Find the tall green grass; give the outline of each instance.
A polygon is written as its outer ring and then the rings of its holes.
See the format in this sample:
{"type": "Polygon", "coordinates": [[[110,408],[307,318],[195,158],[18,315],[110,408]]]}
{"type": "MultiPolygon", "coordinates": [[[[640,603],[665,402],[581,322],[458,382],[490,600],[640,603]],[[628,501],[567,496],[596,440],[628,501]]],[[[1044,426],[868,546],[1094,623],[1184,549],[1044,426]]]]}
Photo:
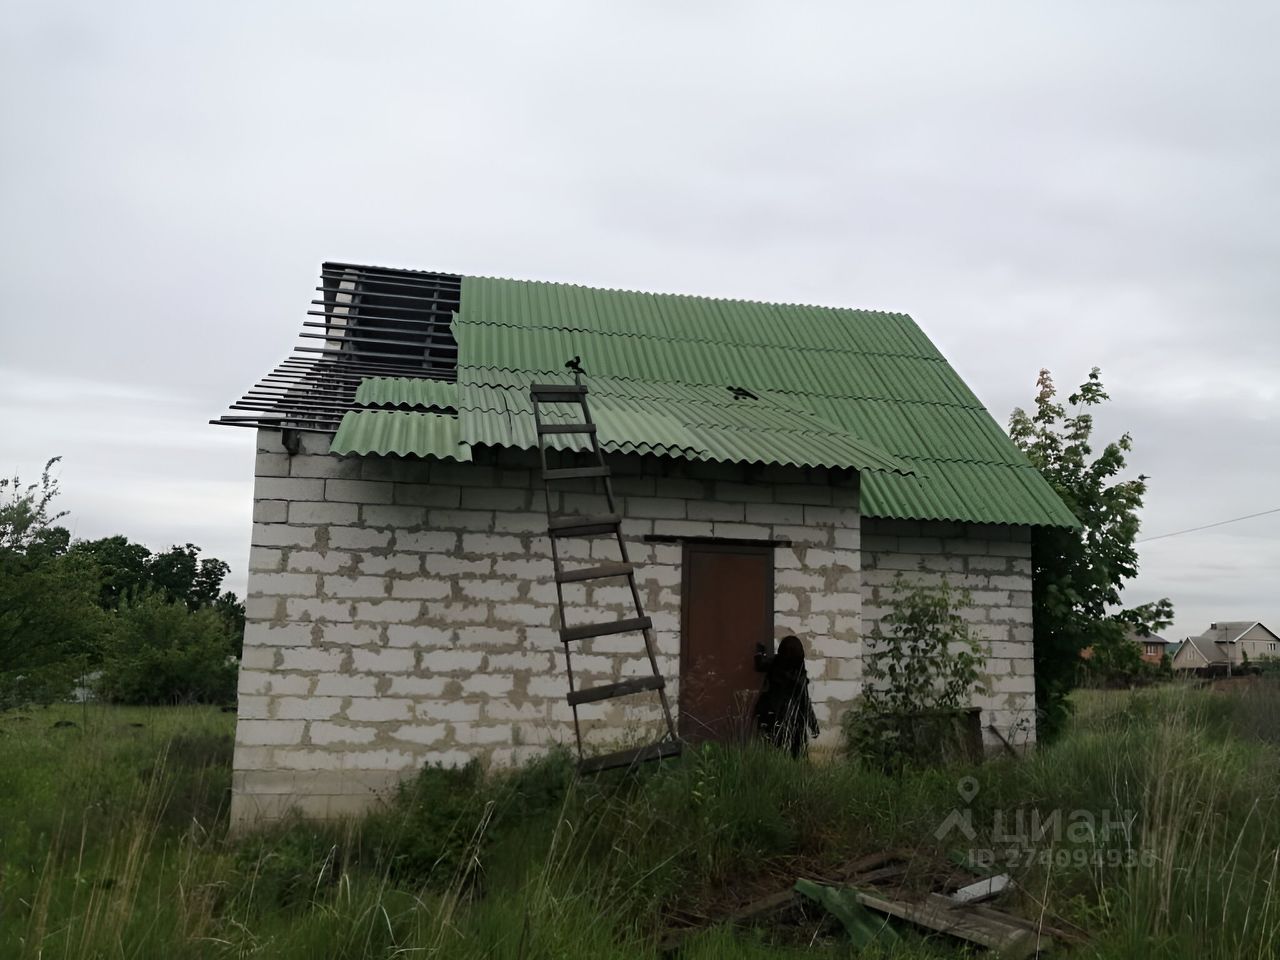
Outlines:
{"type": "MultiPolygon", "coordinates": [[[[0,717],[0,957],[277,957],[605,958],[653,956],[669,925],[786,885],[798,874],[823,874],[861,855],[891,847],[914,851],[906,882],[927,889],[931,870],[966,848],[1005,849],[999,817],[1108,812],[1120,829],[1051,833],[1034,840],[1016,865],[1022,913],[1089,931],[1081,956],[1218,958],[1275,955],[1280,944],[1280,908],[1274,900],[1280,845],[1280,687],[1259,683],[1236,695],[1168,687],[1136,694],[1085,692],[1068,736],[1024,760],[1002,759],[971,768],[910,771],[894,778],[838,760],[798,762],[769,749],[700,748],[660,768],[578,781],[567,758],[556,755],[513,773],[425,770],[386,809],[355,824],[294,823],[233,841],[225,835],[232,718],[211,710],[66,708],[0,717]],[[969,809],[976,838],[934,835],[955,808],[969,809]],[[965,776],[975,779],[966,804],[957,788],[965,776]]],[[[710,929],[686,939],[681,956],[694,958],[846,955],[837,930],[810,924],[794,928],[710,929]]],[[[893,956],[956,956],[957,943],[909,931],[893,956]]]]}

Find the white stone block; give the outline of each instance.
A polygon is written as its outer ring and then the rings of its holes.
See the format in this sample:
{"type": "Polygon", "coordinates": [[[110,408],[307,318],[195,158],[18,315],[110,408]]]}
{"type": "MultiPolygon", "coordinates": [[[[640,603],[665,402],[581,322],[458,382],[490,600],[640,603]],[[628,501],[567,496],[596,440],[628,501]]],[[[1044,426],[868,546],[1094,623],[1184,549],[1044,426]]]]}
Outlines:
{"type": "Polygon", "coordinates": [[[289,620],[302,621],[322,620],[331,621],[348,621],[352,619],[350,602],[338,600],[322,600],[311,597],[294,597],[286,600],[286,614],[289,620]]]}
{"type": "Polygon", "coordinates": [[[361,573],[374,576],[384,576],[394,574],[411,575],[420,573],[422,565],[422,558],[414,554],[399,553],[388,556],[363,556],[359,562],[359,568],[361,573]]]}
{"type": "Polygon", "coordinates": [[[251,547],[249,561],[249,572],[276,572],[282,569],[284,554],[280,549],[260,547],[251,547]]]}
{"type": "Polygon", "coordinates": [[[239,718],[236,727],[236,742],[247,746],[294,745],[301,743],[305,725],[302,721],[254,720],[239,718]]]}
{"type": "Polygon", "coordinates": [[[321,697],[312,695],[304,697],[283,697],[276,699],[273,705],[273,714],[278,719],[330,719],[339,715],[343,699],[336,697],[321,697]]]}
{"type": "Polygon", "coordinates": [[[362,621],[375,621],[383,623],[404,623],[417,620],[421,612],[421,604],[417,601],[401,600],[360,601],[354,604],[354,619],[362,621]]]}
{"type": "Polygon", "coordinates": [[[483,624],[488,622],[490,618],[490,608],[488,604],[468,604],[453,602],[428,602],[426,606],[427,612],[426,617],[434,622],[447,625],[469,624],[483,624]]]}
{"type": "Polygon", "coordinates": [[[358,509],[356,504],[316,502],[294,502],[289,505],[288,516],[289,523],[301,525],[328,524],[352,525],[358,522],[358,509]]]}
{"type": "Polygon", "coordinates": [[[541,672],[547,672],[555,669],[556,665],[551,654],[543,652],[518,652],[514,653],[492,653],[487,655],[485,659],[485,669],[489,671],[516,671],[529,670],[541,672]]]}
{"type": "Polygon", "coordinates": [[[261,623],[246,623],[244,641],[248,645],[281,646],[304,646],[313,642],[313,625],[302,623],[288,623],[277,625],[261,623]]]}
{"type": "Polygon", "coordinates": [[[355,561],[352,554],[335,551],[320,553],[315,551],[291,550],[288,557],[287,565],[288,571],[302,573],[331,573],[350,566],[355,561]]]}
{"type": "Polygon", "coordinates": [[[655,520],[653,534],[660,536],[693,537],[702,537],[713,536],[713,522],[703,521],[655,520]]]}
{"type": "Polygon", "coordinates": [[[398,504],[442,508],[458,508],[460,504],[461,488],[455,485],[412,483],[399,482],[395,484],[394,502],[398,504]]]}
{"type": "Polygon", "coordinates": [[[529,702],[517,705],[505,700],[490,700],[484,702],[483,709],[484,717],[489,720],[498,721],[509,721],[534,722],[545,721],[548,717],[548,709],[545,702],[529,702]]]}
{"type": "Polygon", "coordinates": [[[288,502],[281,500],[259,500],[254,502],[252,518],[255,523],[285,523],[288,518],[288,502]]]}
{"type": "Polygon", "coordinates": [[[420,625],[387,625],[387,644],[392,647],[421,648],[432,648],[451,645],[455,637],[454,628],[420,625]]]}
{"type": "Polygon", "coordinates": [[[254,472],[256,477],[287,477],[289,473],[289,467],[290,457],[287,453],[277,452],[259,451],[256,456],[254,472]]]}
{"type": "Polygon", "coordinates": [[[276,653],[275,648],[256,647],[245,644],[240,660],[240,670],[271,670],[275,667],[276,653]]]}
{"type": "Polygon", "coordinates": [[[361,520],[368,527],[389,527],[398,529],[406,529],[423,526],[426,522],[427,508],[402,505],[366,505],[361,508],[361,520]]]}
{"type": "Polygon", "coordinates": [[[254,523],[252,533],[252,546],[312,548],[315,544],[317,527],[298,527],[282,523],[254,523]]]}
{"type": "Polygon", "coordinates": [[[493,608],[493,620],[505,623],[521,623],[526,626],[535,627],[543,627],[549,625],[556,613],[556,608],[550,605],[531,603],[494,603],[493,608]]]}
{"type": "Polygon", "coordinates": [[[540,697],[555,700],[561,700],[567,696],[569,689],[567,677],[562,674],[529,677],[527,685],[527,690],[530,697],[540,697]]]}
{"type": "Polygon", "coordinates": [[[352,654],[353,667],[356,672],[369,673],[407,673],[413,671],[415,656],[414,651],[406,649],[353,649],[352,654]]]}
{"type": "Polygon", "coordinates": [[[773,530],[773,535],[779,538],[784,538],[796,544],[823,546],[830,546],[832,542],[832,528],[815,526],[811,527],[806,526],[774,525],[773,530]]]}
{"type": "Polygon", "coordinates": [[[471,673],[480,669],[483,661],[483,654],[477,651],[461,649],[441,649],[422,653],[421,659],[421,670],[433,673],[471,673]]]}
{"type": "Polygon", "coordinates": [[[343,755],[342,768],[348,770],[401,770],[416,769],[419,765],[419,760],[413,753],[397,750],[377,750],[354,751],[343,755]]]}
{"type": "Polygon", "coordinates": [[[320,625],[321,637],[324,642],[330,644],[342,644],[358,646],[366,646],[375,645],[380,641],[381,628],[374,624],[355,624],[348,622],[325,622],[320,625]]]}
{"type": "Polygon", "coordinates": [[[431,530],[419,532],[410,532],[401,530],[396,532],[396,551],[422,552],[448,554],[456,551],[460,535],[451,531],[431,530]]]}
{"type": "Polygon", "coordinates": [[[478,600],[512,600],[517,597],[520,584],[514,580],[494,579],[460,580],[459,585],[462,595],[467,598],[478,600]]]}
{"type": "Polygon", "coordinates": [[[251,592],[268,596],[288,596],[292,595],[315,596],[317,579],[314,575],[287,573],[256,573],[253,577],[250,586],[251,592]]]}
{"type": "Polygon", "coordinates": [[[510,646],[519,642],[519,635],[515,629],[483,626],[463,626],[458,629],[458,641],[462,646],[477,647],[510,646]]]}
{"type": "Polygon", "coordinates": [[[404,724],[394,729],[391,733],[391,737],[402,741],[426,745],[432,745],[440,743],[446,739],[448,731],[447,724],[442,723],[416,724],[404,724]]]}
{"type": "Polygon", "coordinates": [[[346,717],[352,721],[373,722],[397,721],[412,719],[414,701],[407,698],[377,697],[373,698],[351,698],[346,709],[346,717]]]}
{"type": "Polygon", "coordinates": [[[722,502],[702,499],[687,500],[686,513],[687,519],[695,521],[713,521],[744,522],[748,517],[743,503],[722,502]]]}
{"type": "Polygon", "coordinates": [[[499,512],[494,514],[493,530],[498,533],[532,534],[545,532],[547,528],[547,519],[545,513],[536,513],[528,511],[522,512],[499,512]]]}
{"type": "Polygon", "coordinates": [[[388,580],[382,577],[364,576],[347,576],[327,575],[322,578],[320,591],[322,595],[337,598],[381,598],[387,595],[388,580]]]}
{"type": "Polygon", "coordinates": [[[354,477],[359,475],[361,463],[359,458],[344,459],[326,453],[312,455],[300,454],[291,458],[290,467],[290,476],[325,479],[332,478],[354,477]]]}
{"type": "Polygon", "coordinates": [[[309,740],[314,745],[349,744],[367,744],[373,742],[377,734],[376,728],[328,722],[312,722],[309,726],[309,740]]]}
{"type": "Polygon", "coordinates": [[[314,693],[319,696],[337,696],[374,697],[377,693],[377,676],[333,673],[325,673],[316,677],[314,693]]]}
{"type": "Polygon", "coordinates": [[[313,479],[258,477],[255,482],[255,500],[318,501],[324,499],[324,481],[313,479]]]}
{"type": "Polygon", "coordinates": [[[449,724],[455,742],[461,744],[484,744],[507,743],[511,742],[512,736],[510,724],[495,725],[459,722],[449,724]]]}
{"type": "Polygon", "coordinates": [[[481,705],[479,701],[445,700],[420,701],[416,705],[416,714],[418,719],[430,721],[451,721],[472,722],[480,719],[481,705]]]}
{"type": "Polygon", "coordinates": [[[423,697],[442,697],[449,684],[456,682],[442,676],[425,677],[411,676],[391,676],[388,691],[393,696],[423,697]]]}
{"type": "Polygon", "coordinates": [[[510,694],[514,685],[514,677],[508,674],[476,674],[462,680],[462,686],[464,694],[472,695],[505,696],[510,694]]]}
{"type": "Polygon", "coordinates": [[[268,719],[271,715],[272,699],[268,696],[251,695],[238,698],[237,710],[238,720],[253,719],[268,719]]]}
{"type": "Polygon", "coordinates": [[[507,535],[496,535],[484,533],[464,533],[462,537],[462,549],[464,553],[489,556],[516,555],[523,555],[525,551],[521,539],[515,536],[507,535]]]}
{"type": "Polygon", "coordinates": [[[374,530],[357,527],[332,527],[329,531],[329,544],[331,548],[351,550],[363,550],[389,547],[393,533],[385,530],[374,530]]]}
{"type": "Polygon", "coordinates": [[[492,569],[494,561],[488,558],[465,559],[453,556],[440,554],[429,554],[424,559],[424,569],[427,575],[446,577],[454,577],[468,575],[484,576],[489,574],[492,569]]]}
{"type": "Polygon", "coordinates": [[[393,495],[393,487],[391,483],[375,481],[334,479],[325,481],[324,490],[324,499],[333,502],[347,502],[359,504],[391,504],[393,495]]]}

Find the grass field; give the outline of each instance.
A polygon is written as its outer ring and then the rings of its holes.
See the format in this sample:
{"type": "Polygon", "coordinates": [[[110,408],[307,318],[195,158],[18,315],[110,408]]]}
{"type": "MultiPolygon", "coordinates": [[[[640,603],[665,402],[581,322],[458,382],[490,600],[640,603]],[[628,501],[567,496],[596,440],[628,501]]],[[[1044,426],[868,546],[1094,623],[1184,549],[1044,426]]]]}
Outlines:
{"type": "MultiPolygon", "coordinates": [[[[941,863],[962,849],[989,851],[1020,879],[1019,910],[1090,931],[1079,957],[1270,957],[1280,952],[1280,818],[1280,686],[1255,683],[1232,693],[1169,688],[1139,693],[1082,693],[1069,735],[1027,759],[885,777],[839,759],[799,764],[768,750],[705,749],[642,775],[577,782],[563,756],[496,778],[473,771],[427,771],[384,812],[359,823],[321,828],[298,823],[232,842],[225,834],[234,717],[211,709],[137,709],[70,706],[0,715],[0,958],[362,957],[650,958],[674,918],[716,914],[717,908],[890,846],[914,850],[921,863],[941,863]],[[968,812],[977,837],[936,836],[947,815],[960,807],[968,812]],[[1027,823],[1050,826],[1027,838],[1027,823]]],[[[686,958],[848,956],[837,926],[710,928],[688,938],[678,955],[686,958]]],[[[961,955],[959,943],[900,928],[902,941],[858,956],[940,957],[961,955]]]]}

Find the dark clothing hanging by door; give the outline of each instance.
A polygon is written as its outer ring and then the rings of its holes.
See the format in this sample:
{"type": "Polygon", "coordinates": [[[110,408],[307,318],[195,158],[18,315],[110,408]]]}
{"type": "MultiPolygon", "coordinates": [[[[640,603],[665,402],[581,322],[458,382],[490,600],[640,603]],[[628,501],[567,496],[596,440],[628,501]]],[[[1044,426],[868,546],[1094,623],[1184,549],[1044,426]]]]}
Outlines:
{"type": "Polygon", "coordinates": [[[819,731],[809,692],[809,681],[805,667],[803,650],[797,638],[787,637],[781,644],[777,655],[771,657],[757,655],[757,667],[764,669],[766,675],[754,710],[757,731],[760,736],[797,758],[806,752],[809,735],[816,736],[819,731]]]}

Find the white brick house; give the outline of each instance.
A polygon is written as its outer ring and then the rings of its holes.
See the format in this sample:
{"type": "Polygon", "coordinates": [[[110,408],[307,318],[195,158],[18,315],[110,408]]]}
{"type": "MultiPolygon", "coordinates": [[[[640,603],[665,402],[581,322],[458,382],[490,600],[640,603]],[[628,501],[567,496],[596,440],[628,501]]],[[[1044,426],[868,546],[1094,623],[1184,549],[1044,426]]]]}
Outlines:
{"type": "MultiPolygon", "coordinates": [[[[990,644],[983,720],[1014,742],[1034,739],[1030,553],[1032,527],[1075,522],[910,319],[896,315],[674,298],[325,264],[322,346],[283,365],[225,421],[257,428],[254,520],[235,760],[234,822],[276,819],[292,807],[319,818],[358,812],[396,781],[429,763],[517,763],[573,736],[548,540],[546,503],[526,404],[531,380],[563,379],[562,360],[581,354],[644,606],[654,623],[659,663],[685,736],[708,736],[689,693],[721,685],[733,717],[716,717],[718,735],[745,725],[756,680],[749,665],[756,645],[792,632],[803,638],[823,742],[836,743],[840,713],[859,695],[864,640],[884,613],[895,575],[926,583],[943,577],[974,592],[973,618],[990,644]]],[[[584,741],[592,749],[649,737],[660,716],[655,701],[638,696],[582,706],[584,741]]],[[[577,642],[572,663],[578,685],[614,682],[649,670],[640,641],[618,634],[577,642]]],[[[615,580],[565,585],[566,621],[585,624],[628,616],[631,593],[615,580]]],[[[601,513],[601,497],[588,480],[551,494],[554,513],[601,513]]],[[[613,542],[566,540],[560,556],[587,563],[613,542]]]]}

